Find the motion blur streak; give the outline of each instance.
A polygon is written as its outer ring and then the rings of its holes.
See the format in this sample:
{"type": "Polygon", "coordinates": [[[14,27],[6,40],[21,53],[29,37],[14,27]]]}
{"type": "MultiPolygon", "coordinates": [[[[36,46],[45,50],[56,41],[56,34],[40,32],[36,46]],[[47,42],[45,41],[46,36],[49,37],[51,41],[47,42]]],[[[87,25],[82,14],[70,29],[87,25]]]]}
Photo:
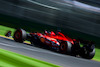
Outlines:
{"type": "MultiPolygon", "coordinates": [[[[100,37],[100,31],[97,30],[100,30],[100,23],[99,25],[100,17],[100,8],[98,8],[84,4],[73,0],[18,0],[18,2],[16,3],[11,2],[12,0],[11,1],[5,0],[0,0],[0,13],[5,14],[16,17],[25,19],[35,21],[39,23],[55,26],[57,27],[68,28],[78,31],[88,34],[93,35],[99,37],[100,37]],[[2,7],[3,6],[5,7],[2,7]]],[[[33,24],[29,23],[27,24],[31,24],[31,25],[33,24]]]]}
{"type": "Polygon", "coordinates": [[[49,6],[36,2],[32,0],[26,0],[28,1],[39,5],[42,6],[53,9],[60,10],[59,8],[49,6]]]}

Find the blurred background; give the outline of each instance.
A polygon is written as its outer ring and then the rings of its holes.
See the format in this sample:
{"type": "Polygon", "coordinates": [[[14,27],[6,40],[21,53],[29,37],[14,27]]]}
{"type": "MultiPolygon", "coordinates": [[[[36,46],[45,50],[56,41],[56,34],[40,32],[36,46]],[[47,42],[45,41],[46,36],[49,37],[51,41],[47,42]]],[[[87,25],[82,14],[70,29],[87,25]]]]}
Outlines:
{"type": "Polygon", "coordinates": [[[19,27],[24,29],[30,32],[33,31],[41,31],[41,32],[46,29],[56,31],[56,29],[61,29],[63,33],[64,33],[73,38],[79,39],[77,38],[82,38],[86,40],[94,41],[96,43],[96,47],[100,48],[100,30],[100,1],[98,0],[0,0],[0,25],[3,25],[9,27],[15,28],[19,28],[19,27]]]}

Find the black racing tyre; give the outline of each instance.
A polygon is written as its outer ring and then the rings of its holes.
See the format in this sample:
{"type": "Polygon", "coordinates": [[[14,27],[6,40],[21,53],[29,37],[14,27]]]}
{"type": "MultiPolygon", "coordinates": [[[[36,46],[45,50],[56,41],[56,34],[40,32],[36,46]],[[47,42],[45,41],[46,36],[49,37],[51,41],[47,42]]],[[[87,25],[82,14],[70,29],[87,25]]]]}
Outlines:
{"type": "Polygon", "coordinates": [[[17,42],[23,43],[23,41],[25,41],[27,36],[26,31],[22,29],[17,29],[14,34],[14,40],[17,42]]]}
{"type": "Polygon", "coordinates": [[[39,39],[37,35],[33,35],[35,36],[32,36],[30,41],[32,45],[33,44],[38,44],[40,40],[39,39]]]}
{"type": "Polygon", "coordinates": [[[82,58],[88,59],[92,59],[95,55],[95,49],[92,50],[94,51],[89,52],[85,52],[80,55],[82,58]]]}
{"type": "Polygon", "coordinates": [[[71,53],[72,44],[68,41],[63,41],[62,43],[61,41],[60,47],[61,48],[59,48],[61,53],[67,54],[70,55],[71,53]]]}

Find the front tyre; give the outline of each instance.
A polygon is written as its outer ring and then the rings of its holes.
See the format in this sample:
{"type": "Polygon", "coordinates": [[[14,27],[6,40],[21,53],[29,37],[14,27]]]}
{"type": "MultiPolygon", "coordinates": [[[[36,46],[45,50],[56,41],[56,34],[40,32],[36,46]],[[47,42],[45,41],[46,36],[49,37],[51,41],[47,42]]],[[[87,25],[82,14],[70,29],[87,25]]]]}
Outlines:
{"type": "Polygon", "coordinates": [[[22,29],[17,29],[14,34],[14,40],[17,42],[23,43],[23,41],[25,41],[27,36],[26,31],[22,29]]]}
{"type": "Polygon", "coordinates": [[[59,48],[61,53],[67,54],[70,55],[71,53],[72,44],[71,43],[67,41],[63,41],[62,43],[61,41],[60,47],[61,48],[59,48]]]}

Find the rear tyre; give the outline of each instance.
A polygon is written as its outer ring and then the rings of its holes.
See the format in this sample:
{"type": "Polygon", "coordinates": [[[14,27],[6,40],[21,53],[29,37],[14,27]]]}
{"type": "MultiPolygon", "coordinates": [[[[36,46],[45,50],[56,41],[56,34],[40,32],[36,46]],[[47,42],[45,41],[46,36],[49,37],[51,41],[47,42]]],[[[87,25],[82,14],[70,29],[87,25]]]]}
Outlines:
{"type": "Polygon", "coordinates": [[[61,42],[60,47],[61,48],[59,48],[61,53],[67,54],[70,55],[71,54],[71,50],[72,44],[70,42],[66,41],[67,42],[63,41],[65,42],[61,42]]]}
{"type": "Polygon", "coordinates": [[[81,52],[81,55],[79,55],[83,58],[88,59],[92,59],[94,57],[95,53],[95,49],[92,49],[94,50],[90,52],[88,51],[81,52]]]}
{"type": "Polygon", "coordinates": [[[17,42],[23,43],[23,41],[25,41],[27,36],[26,31],[22,29],[17,29],[14,34],[14,40],[17,42]]]}

